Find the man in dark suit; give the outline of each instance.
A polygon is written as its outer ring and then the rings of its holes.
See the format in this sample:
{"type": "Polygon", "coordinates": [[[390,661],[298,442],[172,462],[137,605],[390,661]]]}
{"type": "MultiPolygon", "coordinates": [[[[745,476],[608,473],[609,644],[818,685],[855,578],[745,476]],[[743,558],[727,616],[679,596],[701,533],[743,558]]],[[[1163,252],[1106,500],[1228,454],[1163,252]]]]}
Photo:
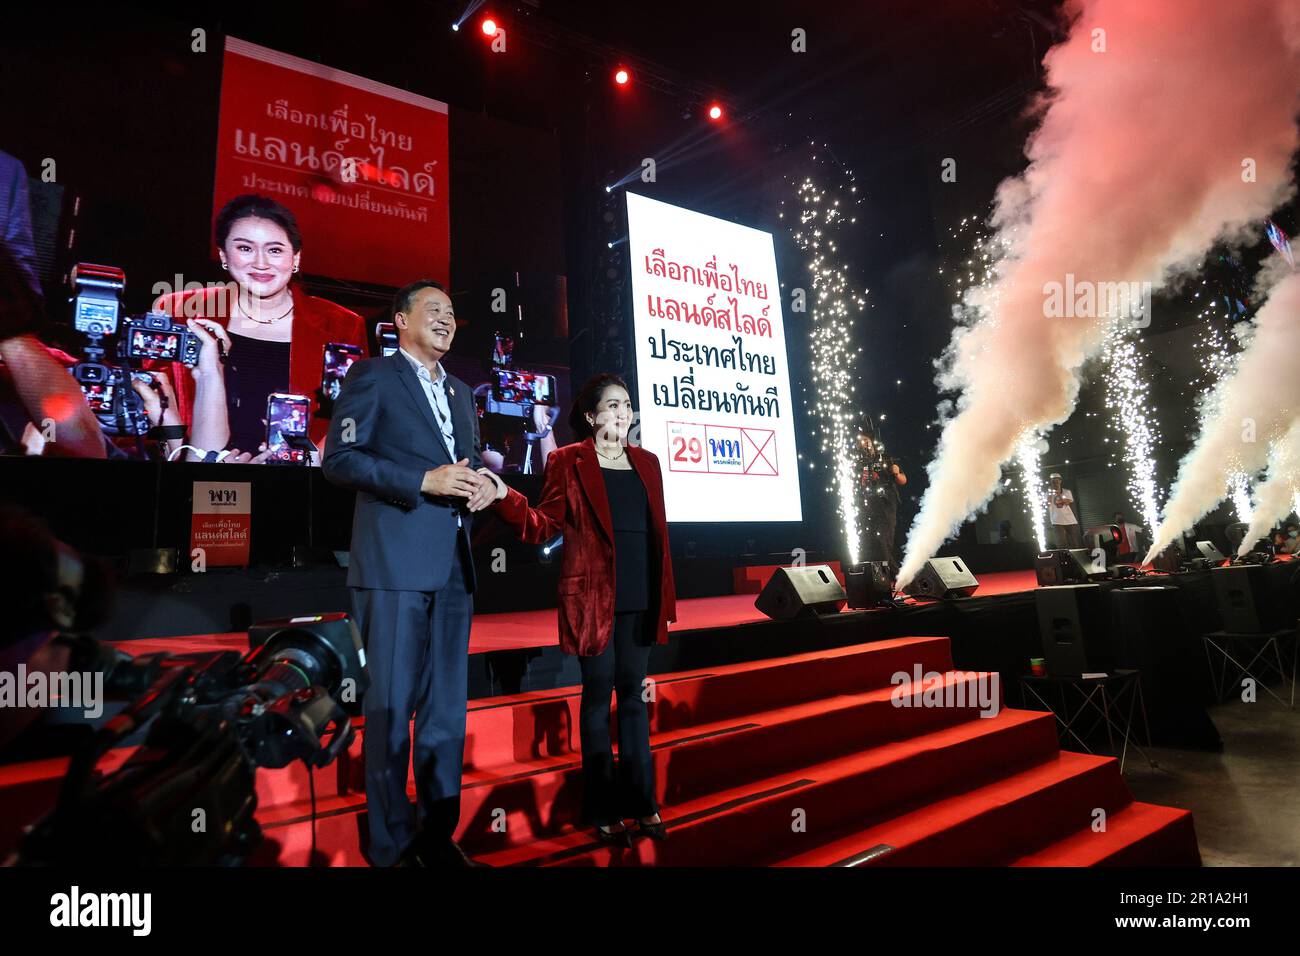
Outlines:
{"type": "Polygon", "coordinates": [[[450,348],[457,329],[451,299],[437,282],[422,279],[399,290],[393,303],[400,350],[389,356],[355,362],[348,372],[333,413],[322,467],[327,480],[357,491],[348,578],[357,622],[365,643],[371,684],[364,700],[364,755],[369,828],[368,858],[374,865],[469,863],[453,840],[459,814],[466,714],[468,648],[475,577],[469,549],[470,513],[484,508],[497,496],[494,481],[475,472],[481,465],[477,416],[470,387],[444,371],[440,361],[450,348]],[[410,720],[414,711],[414,771],[419,815],[408,801],[406,785],[411,753],[410,720]]]}

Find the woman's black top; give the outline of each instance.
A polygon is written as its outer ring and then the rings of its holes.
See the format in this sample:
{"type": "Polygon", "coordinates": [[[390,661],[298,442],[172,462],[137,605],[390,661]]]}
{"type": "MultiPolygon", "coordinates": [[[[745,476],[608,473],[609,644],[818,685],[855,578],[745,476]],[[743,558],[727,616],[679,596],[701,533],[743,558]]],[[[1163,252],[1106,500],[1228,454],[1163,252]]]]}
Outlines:
{"type": "Polygon", "coordinates": [[[620,470],[601,467],[611,511],[614,536],[616,573],[615,592],[615,613],[647,610],[649,606],[650,553],[649,536],[650,525],[648,500],[644,486],[635,469],[620,470]]]}
{"type": "Polygon", "coordinates": [[[276,392],[288,392],[290,342],[267,341],[229,332],[232,342],[231,353],[225,369],[229,422],[231,433],[228,447],[255,453],[266,438],[265,420],[269,394],[276,392]]]}

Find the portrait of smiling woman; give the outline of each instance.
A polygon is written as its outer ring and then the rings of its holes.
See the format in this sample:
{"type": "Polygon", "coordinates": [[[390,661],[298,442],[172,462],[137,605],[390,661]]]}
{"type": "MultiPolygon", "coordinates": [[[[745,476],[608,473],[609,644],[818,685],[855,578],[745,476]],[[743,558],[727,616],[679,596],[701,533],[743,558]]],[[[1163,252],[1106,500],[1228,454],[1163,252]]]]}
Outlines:
{"type": "MultiPolygon", "coordinates": [[[[319,394],[325,345],[330,342],[366,347],[367,339],[362,316],[327,300],[304,293],[292,279],[300,271],[304,244],[293,212],[274,200],[256,193],[234,197],[220,210],[215,223],[215,239],[222,269],[229,274],[230,286],[173,292],[156,300],[154,309],[180,320],[202,318],[221,323],[229,343],[225,374],[228,461],[265,461],[260,446],[266,441],[266,403],[271,392],[306,395],[312,404],[307,433],[319,449],[329,426],[321,411],[319,394]]],[[[171,383],[182,422],[192,426],[195,413],[193,382],[172,365],[171,383]]]]}

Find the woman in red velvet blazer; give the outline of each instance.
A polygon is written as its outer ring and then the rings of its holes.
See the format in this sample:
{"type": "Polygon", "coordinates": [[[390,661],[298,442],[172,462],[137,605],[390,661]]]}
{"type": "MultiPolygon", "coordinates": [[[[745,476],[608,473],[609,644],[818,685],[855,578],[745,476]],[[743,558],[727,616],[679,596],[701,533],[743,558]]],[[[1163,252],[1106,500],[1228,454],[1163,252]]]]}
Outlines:
{"type": "Polygon", "coordinates": [[[656,643],[667,643],[667,623],[676,619],[675,593],[659,461],[653,453],[625,442],[633,414],[626,385],[616,375],[594,376],[577,395],[569,423],[584,440],[556,449],[546,461],[544,485],[538,505],[530,508],[526,497],[500,482],[494,511],[527,541],[540,544],[563,534],[563,550],[558,592],[559,641],[564,652],[578,656],[583,679],[580,725],[584,783],[583,820],[594,826],[601,841],[631,846],[631,832],[623,821],[638,819],[641,833],[660,840],[667,834],[658,810],[646,704],[642,698],[650,648],[656,643]],[[613,690],[618,693],[619,756],[616,768],[610,748],[610,699],[613,690]]]}
{"type": "MultiPolygon", "coordinates": [[[[231,199],[217,215],[216,240],[223,268],[229,272],[233,286],[180,291],[158,298],[153,308],[178,320],[205,318],[220,322],[235,341],[227,368],[228,383],[232,364],[238,371],[227,391],[232,443],[245,453],[237,460],[259,460],[256,430],[265,413],[268,392],[278,390],[308,396],[311,401],[308,435],[320,447],[330,423],[318,414],[324,347],[331,342],[367,347],[363,317],[341,306],[303,292],[290,280],[298,270],[303,242],[295,218],[287,208],[267,197],[252,194],[231,199]]],[[[193,424],[195,384],[182,367],[168,363],[179,414],[185,425],[193,424]]]]}

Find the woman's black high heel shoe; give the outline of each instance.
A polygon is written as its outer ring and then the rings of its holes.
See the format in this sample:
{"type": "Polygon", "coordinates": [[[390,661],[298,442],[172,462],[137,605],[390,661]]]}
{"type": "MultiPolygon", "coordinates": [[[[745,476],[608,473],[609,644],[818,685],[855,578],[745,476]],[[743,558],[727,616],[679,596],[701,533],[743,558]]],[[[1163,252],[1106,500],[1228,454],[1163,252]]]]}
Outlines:
{"type": "Polygon", "coordinates": [[[660,841],[668,839],[667,825],[660,817],[659,823],[649,824],[638,818],[638,829],[640,833],[654,840],[660,841]]]}
{"type": "Polygon", "coordinates": [[[632,845],[631,831],[625,826],[620,830],[608,831],[600,826],[595,826],[595,831],[599,841],[602,845],[620,847],[631,849],[632,845]]]}

